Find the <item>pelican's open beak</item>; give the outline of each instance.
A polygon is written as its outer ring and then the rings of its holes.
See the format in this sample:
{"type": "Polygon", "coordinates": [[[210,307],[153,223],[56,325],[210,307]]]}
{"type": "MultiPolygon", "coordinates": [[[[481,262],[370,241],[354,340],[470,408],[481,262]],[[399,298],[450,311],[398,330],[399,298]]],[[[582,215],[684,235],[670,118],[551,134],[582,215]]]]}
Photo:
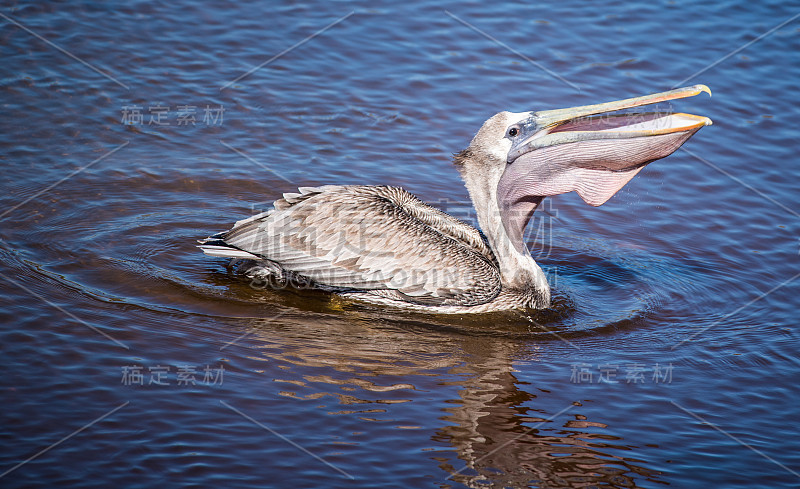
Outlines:
{"type": "Polygon", "coordinates": [[[702,127],[711,124],[710,118],[683,113],[661,112],[629,113],[611,113],[618,111],[693,96],[703,92],[712,93],[705,84],[607,103],[554,110],[532,112],[528,118],[507,129],[506,136],[513,142],[507,154],[507,165],[497,185],[497,198],[506,231],[518,247],[522,246],[522,233],[536,206],[544,197],[575,191],[590,205],[598,206],[606,202],[640,171],[648,163],[670,155],[702,127]]]}
{"type": "Polygon", "coordinates": [[[526,126],[528,137],[515,143],[508,155],[508,161],[512,162],[521,155],[535,149],[575,142],[602,139],[625,139],[685,132],[693,133],[702,126],[711,125],[712,121],[706,117],[682,113],[660,112],[611,114],[609,113],[697,95],[704,91],[711,95],[710,89],[703,84],[664,92],[606,103],[552,110],[534,112],[526,126]]]}

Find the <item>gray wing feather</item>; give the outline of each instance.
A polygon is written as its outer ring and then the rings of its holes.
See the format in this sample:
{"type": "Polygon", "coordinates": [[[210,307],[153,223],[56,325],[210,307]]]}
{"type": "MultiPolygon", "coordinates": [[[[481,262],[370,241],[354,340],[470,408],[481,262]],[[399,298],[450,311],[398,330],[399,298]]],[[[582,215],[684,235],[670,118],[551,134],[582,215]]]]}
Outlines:
{"type": "Polygon", "coordinates": [[[384,290],[401,298],[427,304],[476,305],[491,301],[500,292],[500,279],[493,254],[477,230],[422,202],[404,190],[396,187],[347,186],[325,186],[316,188],[299,188],[300,193],[285,194],[284,198],[275,202],[274,209],[238,222],[231,230],[214,237],[237,249],[277,263],[284,269],[303,275],[321,284],[351,289],[384,290]]]}

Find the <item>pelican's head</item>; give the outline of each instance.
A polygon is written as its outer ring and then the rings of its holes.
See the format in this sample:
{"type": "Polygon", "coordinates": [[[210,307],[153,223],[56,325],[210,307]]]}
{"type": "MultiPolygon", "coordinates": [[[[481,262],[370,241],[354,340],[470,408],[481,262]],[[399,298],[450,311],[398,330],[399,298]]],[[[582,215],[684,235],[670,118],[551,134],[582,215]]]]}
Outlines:
{"type": "Polygon", "coordinates": [[[670,155],[703,126],[712,124],[709,118],[682,113],[660,112],[618,113],[613,112],[696,95],[702,92],[712,93],[704,84],[666,92],[607,103],[563,109],[519,113],[501,112],[486,121],[469,146],[457,159],[471,156],[469,165],[462,165],[462,174],[480,172],[488,185],[495,187],[497,201],[506,233],[519,251],[524,247],[522,238],[525,226],[539,202],[545,197],[575,191],[590,205],[599,206],[612,197],[648,163],[670,155]]]}

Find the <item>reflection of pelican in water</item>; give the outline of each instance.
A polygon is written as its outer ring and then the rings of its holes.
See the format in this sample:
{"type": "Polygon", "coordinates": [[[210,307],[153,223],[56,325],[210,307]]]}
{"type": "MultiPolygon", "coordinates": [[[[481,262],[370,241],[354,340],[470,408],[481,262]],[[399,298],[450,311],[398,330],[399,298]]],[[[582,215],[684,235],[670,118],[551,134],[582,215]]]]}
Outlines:
{"type": "Polygon", "coordinates": [[[230,230],[200,241],[208,255],[247,259],[250,276],[272,276],[330,289],[361,300],[444,313],[479,312],[517,308],[544,308],[550,304],[550,290],[544,274],[529,253],[523,239],[524,229],[543,198],[575,190],[588,204],[603,205],[648,163],[671,154],[710,120],[704,117],[666,112],[607,114],[611,112],[696,95],[709,89],[702,84],[663,93],[584,107],[519,113],[501,112],[485,122],[468,147],[454,157],[475,207],[482,232],[422,202],[401,188],[364,186],[328,186],[302,189],[275,202],[274,209],[241,221],[230,230]]]}
{"type": "MultiPolygon", "coordinates": [[[[331,449],[339,453],[337,465],[360,480],[367,469],[362,460],[395,460],[379,470],[383,477],[409,479],[408,466],[421,467],[416,481],[441,481],[441,486],[496,487],[636,487],[646,481],[664,483],[652,468],[651,454],[642,447],[642,440],[627,440],[616,436],[626,428],[595,417],[598,410],[573,404],[570,394],[553,390],[554,383],[547,381],[531,384],[517,380],[513,363],[530,344],[501,337],[488,338],[445,333],[426,327],[422,333],[410,323],[381,325],[379,321],[343,321],[321,314],[311,318],[286,319],[278,328],[274,321],[254,320],[249,339],[258,338],[254,346],[264,361],[265,377],[275,382],[273,389],[296,401],[299,413],[308,409],[334,417],[326,425],[341,428],[333,446],[330,438],[320,437],[317,445],[306,445],[309,450],[325,458],[331,449]],[[411,436],[408,424],[418,425],[411,436]],[[386,439],[395,440],[396,446],[386,443],[386,439]]],[[[566,389],[584,393],[584,387],[567,383],[566,389]]],[[[547,344],[548,354],[561,348],[558,344],[547,344]]],[[[569,377],[569,366],[563,368],[563,374],[569,377]]],[[[409,481],[405,486],[422,486],[409,481]]]]}
{"type": "Polygon", "coordinates": [[[449,416],[444,420],[456,423],[439,429],[436,437],[446,437],[456,449],[463,464],[454,464],[452,460],[442,461],[440,467],[450,474],[448,478],[470,488],[501,487],[583,488],[588,487],[638,487],[637,479],[657,477],[658,472],[630,463],[635,459],[612,454],[625,446],[614,447],[620,438],[607,433],[608,425],[587,419],[581,412],[581,404],[576,402],[559,407],[558,412],[548,412],[537,407],[537,395],[520,388],[509,358],[501,352],[495,352],[480,365],[473,366],[474,378],[463,381],[464,389],[459,392],[460,400],[451,402],[458,407],[447,409],[449,416]]]}

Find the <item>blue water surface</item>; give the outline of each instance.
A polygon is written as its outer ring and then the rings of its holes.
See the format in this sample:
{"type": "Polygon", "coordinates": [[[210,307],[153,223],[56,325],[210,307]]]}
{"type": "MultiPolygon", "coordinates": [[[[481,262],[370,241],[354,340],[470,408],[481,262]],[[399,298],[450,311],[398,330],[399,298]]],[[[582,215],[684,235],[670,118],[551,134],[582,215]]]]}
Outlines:
{"type": "Polygon", "coordinates": [[[542,2],[525,4],[412,1],[399,5],[377,2],[177,2],[7,2],[0,7],[0,162],[0,350],[3,355],[0,469],[1,487],[574,487],[787,488],[800,486],[800,445],[795,424],[800,397],[797,314],[800,292],[800,176],[797,81],[800,77],[800,4],[789,2],[542,2]],[[540,110],[611,101],[701,83],[714,93],[664,104],[662,108],[707,116],[714,120],[672,156],[652,164],[604,206],[593,209],[571,193],[546,200],[528,230],[528,244],[553,285],[553,309],[477,316],[433,316],[393,311],[307,291],[260,289],[198,251],[194,242],[266,207],[284,192],[321,184],[382,184],[399,186],[467,221],[474,221],[469,197],[451,161],[488,117],[501,110],[540,110]]]}

